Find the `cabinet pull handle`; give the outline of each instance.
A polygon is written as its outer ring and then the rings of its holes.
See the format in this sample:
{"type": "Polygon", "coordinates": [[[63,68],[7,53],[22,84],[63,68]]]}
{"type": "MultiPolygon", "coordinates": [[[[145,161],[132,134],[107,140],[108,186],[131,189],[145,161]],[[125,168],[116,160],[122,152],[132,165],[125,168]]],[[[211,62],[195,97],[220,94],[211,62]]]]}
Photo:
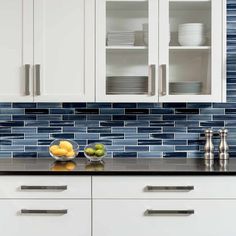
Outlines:
{"type": "Polygon", "coordinates": [[[156,75],[155,64],[151,64],[153,65],[149,65],[149,69],[148,84],[148,93],[150,96],[154,96],[155,94],[155,79],[156,75]]]}
{"type": "Polygon", "coordinates": [[[43,214],[58,215],[64,215],[68,213],[68,210],[67,209],[57,210],[47,210],[31,209],[21,209],[20,213],[23,214],[43,214]]]}
{"type": "Polygon", "coordinates": [[[148,192],[188,192],[194,190],[194,186],[146,186],[145,189],[148,192]]]}
{"type": "Polygon", "coordinates": [[[35,77],[36,89],[36,93],[34,93],[38,96],[42,95],[41,94],[41,80],[40,76],[41,78],[40,69],[40,64],[36,64],[35,67],[35,77]]]}
{"type": "Polygon", "coordinates": [[[19,189],[24,190],[46,190],[59,191],[63,191],[67,190],[67,185],[57,186],[29,186],[23,185],[19,187],[21,188],[19,189]]]}
{"type": "Polygon", "coordinates": [[[24,68],[25,66],[25,95],[28,96],[30,95],[30,64],[25,64],[24,68]]]}
{"type": "Polygon", "coordinates": [[[194,214],[194,210],[155,210],[147,209],[144,214],[146,216],[189,216],[194,214]]]}
{"type": "Polygon", "coordinates": [[[162,64],[161,67],[161,93],[160,91],[161,96],[165,96],[167,94],[166,90],[166,86],[167,78],[166,79],[167,75],[167,68],[166,64],[162,64]]]}

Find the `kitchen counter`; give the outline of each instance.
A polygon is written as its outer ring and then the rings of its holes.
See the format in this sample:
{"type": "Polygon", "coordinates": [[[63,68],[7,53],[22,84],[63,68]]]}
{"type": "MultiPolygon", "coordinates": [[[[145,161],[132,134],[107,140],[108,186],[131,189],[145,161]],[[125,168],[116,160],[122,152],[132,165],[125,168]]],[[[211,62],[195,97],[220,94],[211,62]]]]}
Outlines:
{"type": "Polygon", "coordinates": [[[84,158],[77,159],[73,162],[61,163],[56,162],[52,159],[42,158],[35,159],[23,158],[19,158],[15,159],[0,159],[0,175],[199,175],[236,175],[236,159],[231,159],[225,168],[220,167],[218,162],[216,161],[214,167],[210,168],[206,167],[203,159],[188,159],[184,158],[166,159],[132,159],[134,158],[105,159],[103,163],[94,164],[90,163],[84,158]]]}

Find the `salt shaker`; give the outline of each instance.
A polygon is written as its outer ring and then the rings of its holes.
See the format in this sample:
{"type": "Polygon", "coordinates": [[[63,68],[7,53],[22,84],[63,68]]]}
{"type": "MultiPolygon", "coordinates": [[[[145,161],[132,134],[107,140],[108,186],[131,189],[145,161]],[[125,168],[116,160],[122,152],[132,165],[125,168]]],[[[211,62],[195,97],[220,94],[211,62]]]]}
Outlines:
{"type": "Polygon", "coordinates": [[[229,155],[228,150],[229,152],[229,147],[227,143],[227,140],[228,130],[224,128],[219,130],[219,133],[221,140],[218,148],[219,152],[219,156],[220,164],[222,166],[226,165],[229,159],[229,155]]]}
{"type": "Polygon", "coordinates": [[[207,129],[205,130],[205,134],[206,142],[204,148],[205,152],[204,157],[205,161],[205,165],[208,166],[212,166],[214,163],[214,146],[212,141],[213,133],[212,129],[207,129]]]}

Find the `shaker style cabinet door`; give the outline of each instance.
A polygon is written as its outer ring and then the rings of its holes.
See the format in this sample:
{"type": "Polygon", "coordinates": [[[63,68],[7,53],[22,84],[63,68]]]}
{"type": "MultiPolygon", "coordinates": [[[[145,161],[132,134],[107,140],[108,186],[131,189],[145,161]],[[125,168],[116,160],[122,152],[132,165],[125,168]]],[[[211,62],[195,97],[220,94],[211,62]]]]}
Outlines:
{"type": "Polygon", "coordinates": [[[0,64],[0,102],[12,102],[33,101],[32,72],[33,50],[33,0],[29,0],[25,1],[21,0],[0,0],[0,64]]]}
{"type": "Polygon", "coordinates": [[[159,42],[160,86],[160,102],[221,102],[225,101],[226,81],[226,14],[226,0],[206,0],[197,1],[193,0],[183,1],[159,0],[160,17],[159,28],[160,35],[159,42]]]}
{"type": "Polygon", "coordinates": [[[34,0],[34,101],[69,102],[94,101],[94,39],[94,22],[95,0],[34,0]]]}
{"type": "Polygon", "coordinates": [[[158,23],[158,0],[125,0],[119,1],[97,0],[96,3],[96,101],[101,102],[158,102],[158,23]]]}

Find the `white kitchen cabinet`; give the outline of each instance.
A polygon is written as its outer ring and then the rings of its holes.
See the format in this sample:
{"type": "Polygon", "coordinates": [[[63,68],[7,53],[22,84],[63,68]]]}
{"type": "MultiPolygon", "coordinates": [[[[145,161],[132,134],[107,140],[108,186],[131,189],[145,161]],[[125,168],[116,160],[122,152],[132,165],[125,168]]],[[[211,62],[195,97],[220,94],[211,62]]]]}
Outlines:
{"type": "Polygon", "coordinates": [[[97,0],[96,5],[96,101],[115,102],[121,101],[126,102],[158,102],[158,82],[157,78],[158,74],[158,0],[136,1],[138,0],[124,1],[117,1],[97,0]],[[115,31],[135,31],[134,45],[125,46],[125,45],[114,46],[106,39],[109,33],[115,31]],[[143,41],[142,27],[144,23],[149,23],[149,31],[148,46],[143,41]]]}
{"type": "MultiPolygon", "coordinates": [[[[226,101],[225,95],[226,73],[225,74],[226,58],[226,35],[225,31],[226,27],[226,10],[225,12],[226,1],[222,0],[192,1],[194,0],[184,1],[173,1],[159,0],[160,14],[159,28],[161,35],[159,42],[160,84],[160,102],[221,102],[226,101]],[[180,46],[178,39],[178,25],[186,23],[203,23],[205,27],[206,41],[202,46],[180,46]],[[169,33],[172,37],[169,43],[169,33]],[[183,83],[185,88],[180,88],[183,83]]],[[[193,40],[195,33],[192,33],[193,40]]]]}
{"type": "Polygon", "coordinates": [[[127,236],[131,235],[140,236],[147,235],[154,236],[158,235],[163,236],[200,236],[198,235],[217,236],[228,235],[232,236],[236,234],[236,228],[234,227],[234,223],[236,207],[236,200],[188,200],[184,199],[180,200],[130,200],[120,199],[114,200],[94,200],[93,207],[93,228],[94,236],[127,236]]]}
{"type": "Polygon", "coordinates": [[[11,236],[15,235],[24,236],[48,236],[52,235],[63,236],[67,235],[76,236],[91,236],[91,200],[40,200],[42,199],[34,200],[27,199],[23,200],[0,200],[0,220],[1,218],[0,225],[1,231],[4,236],[11,236]]]}
{"type": "Polygon", "coordinates": [[[93,228],[94,236],[117,236],[122,235],[127,236],[131,235],[142,236],[147,234],[151,236],[159,235],[162,236],[197,236],[201,235],[214,236],[228,235],[232,236],[236,234],[236,230],[233,222],[235,217],[236,203],[236,192],[235,177],[207,177],[201,176],[197,177],[185,176],[174,176],[170,177],[156,176],[95,176],[92,181],[93,197],[93,228]]]}
{"type": "Polygon", "coordinates": [[[32,90],[33,82],[29,80],[32,75],[32,66],[30,67],[33,63],[33,13],[32,9],[33,5],[33,1],[11,0],[0,0],[0,27],[1,31],[0,44],[0,75],[1,79],[0,94],[0,101],[4,102],[8,101],[12,102],[29,101],[33,101],[33,97],[29,95],[32,90]]]}
{"type": "Polygon", "coordinates": [[[0,59],[1,67],[0,71],[1,81],[0,97],[1,101],[17,102],[21,101],[52,102],[69,102],[94,101],[94,20],[95,4],[94,0],[29,0],[25,1],[19,0],[0,0],[0,26],[1,30],[0,47],[1,52],[0,59]]]}
{"type": "Polygon", "coordinates": [[[226,101],[226,0],[190,0],[186,1],[174,0],[133,0],[129,1],[103,0],[97,0],[96,7],[96,101],[129,102],[220,102],[226,101]],[[200,46],[180,46],[178,38],[178,26],[184,23],[203,23],[205,28],[206,41],[200,46]],[[118,43],[110,40],[110,34],[115,31],[130,31],[135,33],[135,41],[128,46],[127,39],[125,45],[119,45],[119,36],[118,43]],[[142,25],[148,22],[148,40],[144,36],[142,25]]]}
{"type": "Polygon", "coordinates": [[[43,235],[47,236],[54,235],[63,236],[69,234],[72,236],[91,236],[91,176],[83,176],[79,177],[75,176],[30,176],[2,176],[0,182],[0,220],[1,218],[0,225],[1,231],[4,236],[12,236],[16,235],[23,236],[39,236],[43,235]]]}
{"type": "Polygon", "coordinates": [[[34,82],[35,86],[34,101],[50,101],[69,102],[94,101],[94,18],[95,4],[94,0],[34,0],[34,82]]]}

